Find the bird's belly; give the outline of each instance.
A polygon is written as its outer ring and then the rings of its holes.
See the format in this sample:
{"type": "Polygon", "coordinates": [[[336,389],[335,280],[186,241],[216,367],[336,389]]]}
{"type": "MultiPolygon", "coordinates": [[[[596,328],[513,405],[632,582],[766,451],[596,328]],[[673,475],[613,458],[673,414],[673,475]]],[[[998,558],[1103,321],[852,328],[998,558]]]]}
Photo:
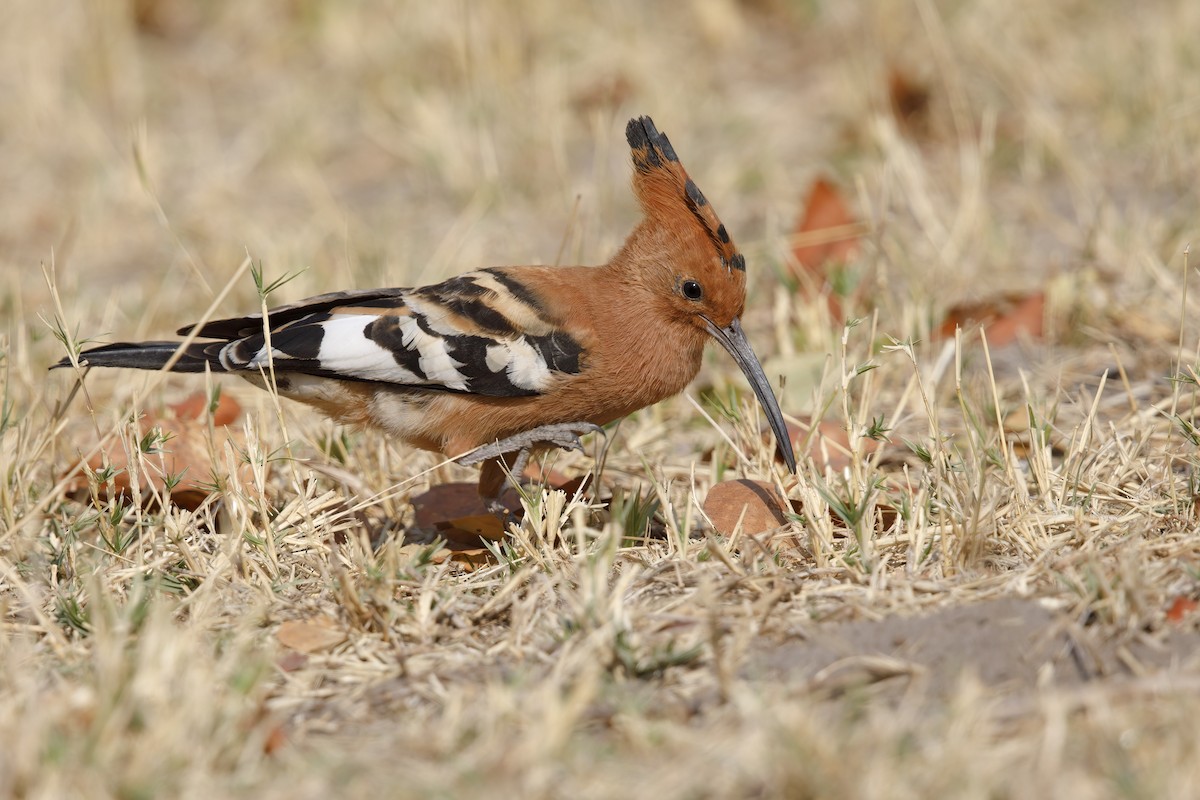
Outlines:
{"type": "Polygon", "coordinates": [[[440,452],[445,449],[446,431],[437,407],[445,398],[434,392],[402,391],[387,389],[375,389],[369,405],[369,423],[401,439],[410,445],[423,449],[440,452]]]}
{"type": "MultiPolygon", "coordinates": [[[[360,382],[342,381],[323,377],[283,371],[276,374],[275,387],[280,396],[314,407],[336,421],[351,424],[370,424],[370,403],[373,392],[360,382]]],[[[241,371],[236,374],[259,388],[268,389],[267,383],[260,372],[241,371]]]]}

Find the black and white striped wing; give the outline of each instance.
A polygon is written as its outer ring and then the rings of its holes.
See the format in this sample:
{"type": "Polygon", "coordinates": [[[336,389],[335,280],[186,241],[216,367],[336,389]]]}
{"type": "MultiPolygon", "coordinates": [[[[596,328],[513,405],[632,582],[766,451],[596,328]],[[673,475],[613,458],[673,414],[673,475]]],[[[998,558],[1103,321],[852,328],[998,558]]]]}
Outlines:
{"type": "Polygon", "coordinates": [[[209,323],[200,330],[202,336],[227,336],[235,330],[238,337],[221,348],[219,360],[229,371],[264,370],[272,360],[276,372],[296,372],[334,378],[501,397],[537,395],[549,389],[557,373],[578,374],[583,353],[580,343],[546,317],[532,292],[498,270],[483,270],[423,288],[327,295],[269,312],[270,350],[259,317],[209,323]]]}

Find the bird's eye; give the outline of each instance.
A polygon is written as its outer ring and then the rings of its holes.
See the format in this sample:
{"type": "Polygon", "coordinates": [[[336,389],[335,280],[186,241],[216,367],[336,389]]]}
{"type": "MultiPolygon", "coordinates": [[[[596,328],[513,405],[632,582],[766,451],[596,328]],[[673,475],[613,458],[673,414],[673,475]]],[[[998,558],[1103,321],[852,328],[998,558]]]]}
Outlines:
{"type": "Polygon", "coordinates": [[[694,301],[700,300],[703,296],[703,290],[699,282],[690,279],[683,282],[681,286],[681,290],[685,298],[694,301]]]}

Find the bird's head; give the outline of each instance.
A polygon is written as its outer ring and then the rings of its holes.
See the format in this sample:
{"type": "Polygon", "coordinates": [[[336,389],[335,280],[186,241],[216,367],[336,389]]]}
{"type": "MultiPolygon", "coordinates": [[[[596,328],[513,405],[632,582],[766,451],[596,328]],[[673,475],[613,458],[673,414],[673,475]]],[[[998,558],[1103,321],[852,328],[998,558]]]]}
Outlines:
{"type": "Polygon", "coordinates": [[[641,264],[641,274],[658,307],[673,324],[689,325],[717,340],[735,360],[750,383],[774,431],[780,451],[791,471],[796,472],[794,456],[779,406],[759,362],[743,332],[740,321],[746,301],[746,261],[703,193],[687,174],[666,135],[658,131],[650,117],[637,117],[628,123],[626,133],[635,169],[634,189],[646,218],[627,244],[627,257],[641,264]]]}

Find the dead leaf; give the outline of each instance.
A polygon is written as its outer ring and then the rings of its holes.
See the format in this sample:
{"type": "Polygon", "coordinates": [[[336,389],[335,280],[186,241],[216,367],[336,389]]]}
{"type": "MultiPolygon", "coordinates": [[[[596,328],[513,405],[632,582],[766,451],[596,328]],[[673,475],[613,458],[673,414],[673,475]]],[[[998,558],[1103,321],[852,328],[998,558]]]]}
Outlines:
{"type": "Polygon", "coordinates": [[[881,499],[876,503],[877,521],[876,531],[881,532],[889,530],[894,526],[900,515],[899,510],[896,505],[881,499]]]}
{"type": "Polygon", "coordinates": [[[831,272],[842,267],[857,257],[859,250],[858,240],[864,229],[851,212],[841,192],[831,181],[823,177],[817,179],[811,187],[803,213],[797,223],[792,238],[793,272],[800,284],[800,291],[811,300],[825,295],[831,316],[839,324],[844,318],[836,280],[831,280],[831,272]]]}
{"type": "Polygon", "coordinates": [[[328,617],[320,616],[305,620],[289,620],[282,623],[276,631],[276,638],[283,645],[301,653],[309,654],[331,649],[347,640],[347,636],[336,621],[328,617]]]}
{"type": "MultiPolygon", "coordinates": [[[[174,417],[179,420],[202,420],[210,407],[210,401],[203,392],[197,392],[180,402],[169,406],[174,417]]],[[[211,408],[214,426],[227,426],[236,420],[241,414],[242,410],[240,405],[232,396],[222,393],[218,397],[215,406],[211,408]]]]}
{"type": "Polygon", "coordinates": [[[771,484],[747,479],[739,479],[718,483],[709,490],[702,508],[719,533],[731,535],[741,519],[743,533],[756,534],[786,525],[785,509],[788,507],[771,484]]]}
{"type": "Polygon", "coordinates": [[[263,751],[265,755],[273,755],[279,751],[288,744],[289,739],[286,729],[282,723],[273,724],[263,742],[263,751]]]}
{"type": "Polygon", "coordinates": [[[544,484],[550,488],[557,489],[565,492],[569,497],[574,495],[577,491],[588,488],[592,477],[590,473],[570,479],[565,474],[553,469],[543,470],[540,463],[534,462],[529,464],[525,471],[525,476],[535,482],[544,484]]]}
{"type": "Polygon", "coordinates": [[[946,338],[954,337],[956,329],[979,325],[984,328],[990,348],[998,348],[1006,346],[1018,340],[1021,336],[1040,340],[1044,335],[1046,299],[1045,292],[1039,291],[1027,294],[1011,293],[977,302],[959,304],[950,309],[937,332],[939,336],[946,338]]]}
{"type": "Polygon", "coordinates": [[[444,563],[448,560],[462,565],[466,571],[471,572],[478,568],[495,564],[497,558],[485,547],[464,547],[460,548],[442,547],[429,557],[430,562],[439,565],[444,563]]]}
{"type": "MultiPolygon", "coordinates": [[[[504,541],[506,533],[505,522],[488,510],[479,495],[477,484],[458,482],[437,485],[411,499],[414,509],[415,527],[435,530],[445,541],[455,560],[463,560],[468,557],[477,564],[492,557],[489,550],[481,547],[484,540],[504,541]]],[[[536,480],[542,480],[570,495],[590,484],[591,475],[570,479],[554,471],[543,474],[535,464],[526,473],[533,472],[536,480]]],[[[512,511],[513,518],[518,519],[524,514],[517,492],[508,487],[501,496],[501,502],[512,511]]]]}
{"type": "MultiPolygon", "coordinates": [[[[823,420],[818,423],[815,431],[812,430],[812,419],[806,416],[795,416],[796,422],[786,421],[786,426],[793,445],[799,448],[807,441],[808,445],[807,452],[817,465],[824,465],[836,471],[841,471],[851,464],[851,447],[848,432],[843,424],[831,421],[823,420]]],[[[863,455],[868,455],[879,449],[880,441],[860,436],[859,447],[863,455]]],[[[777,452],[776,459],[781,460],[777,452]]]]}
{"type": "Polygon", "coordinates": [[[1190,614],[1196,610],[1200,605],[1197,601],[1183,596],[1178,596],[1174,600],[1166,613],[1167,620],[1173,623],[1180,623],[1190,614]]]}
{"type": "MultiPolygon", "coordinates": [[[[459,519],[486,515],[490,514],[478,492],[478,487],[476,483],[455,482],[435,485],[425,492],[410,499],[414,509],[414,523],[416,527],[427,529],[436,527],[440,524],[459,519]]],[[[511,488],[506,488],[501,496],[501,502],[518,517],[522,514],[523,510],[517,495],[511,488]]]]}
{"type": "Polygon", "coordinates": [[[557,484],[551,484],[557,489],[564,492],[569,499],[577,495],[581,495],[591,487],[592,483],[592,475],[589,473],[584,475],[573,478],[557,484]]]}
{"type": "MultiPolygon", "coordinates": [[[[460,482],[437,485],[411,499],[415,510],[415,527],[435,530],[445,545],[430,557],[434,563],[442,563],[448,559],[461,564],[469,570],[495,563],[495,557],[483,543],[487,541],[503,541],[505,537],[505,522],[488,511],[479,495],[477,484],[460,482]]],[[[514,490],[506,489],[501,498],[508,508],[515,509],[514,516],[519,517],[523,509],[514,490]]]]}
{"type": "Polygon", "coordinates": [[[487,548],[468,548],[470,549],[450,550],[450,560],[462,565],[466,570],[470,571],[496,563],[495,556],[487,548]]]}
{"type": "MultiPolygon", "coordinates": [[[[168,491],[168,481],[173,482],[168,492],[171,505],[190,510],[198,508],[213,491],[214,477],[224,467],[214,462],[214,455],[221,459],[227,441],[244,450],[242,430],[226,427],[241,415],[241,406],[231,397],[222,395],[212,412],[214,424],[211,440],[206,416],[209,406],[205,393],[196,393],[160,414],[148,413],[138,422],[140,436],[147,437],[156,427],[162,433],[154,445],[156,451],[145,455],[147,469],[141,469],[137,476],[144,504],[149,507],[156,503],[156,496],[168,491]]],[[[117,471],[111,482],[118,496],[128,497],[132,495],[131,465],[125,449],[114,445],[105,454],[97,454],[87,461],[87,468],[96,473],[108,467],[117,471]]],[[[88,489],[88,476],[80,471],[68,485],[68,492],[75,493],[88,489]]],[[[100,500],[108,500],[107,485],[100,485],[100,500]]],[[[246,464],[244,479],[251,479],[250,467],[246,464]]]]}
{"type": "Polygon", "coordinates": [[[494,514],[479,514],[438,522],[433,526],[446,540],[450,544],[462,543],[472,547],[479,547],[481,539],[501,541],[505,538],[505,526],[503,521],[494,514]]]}

